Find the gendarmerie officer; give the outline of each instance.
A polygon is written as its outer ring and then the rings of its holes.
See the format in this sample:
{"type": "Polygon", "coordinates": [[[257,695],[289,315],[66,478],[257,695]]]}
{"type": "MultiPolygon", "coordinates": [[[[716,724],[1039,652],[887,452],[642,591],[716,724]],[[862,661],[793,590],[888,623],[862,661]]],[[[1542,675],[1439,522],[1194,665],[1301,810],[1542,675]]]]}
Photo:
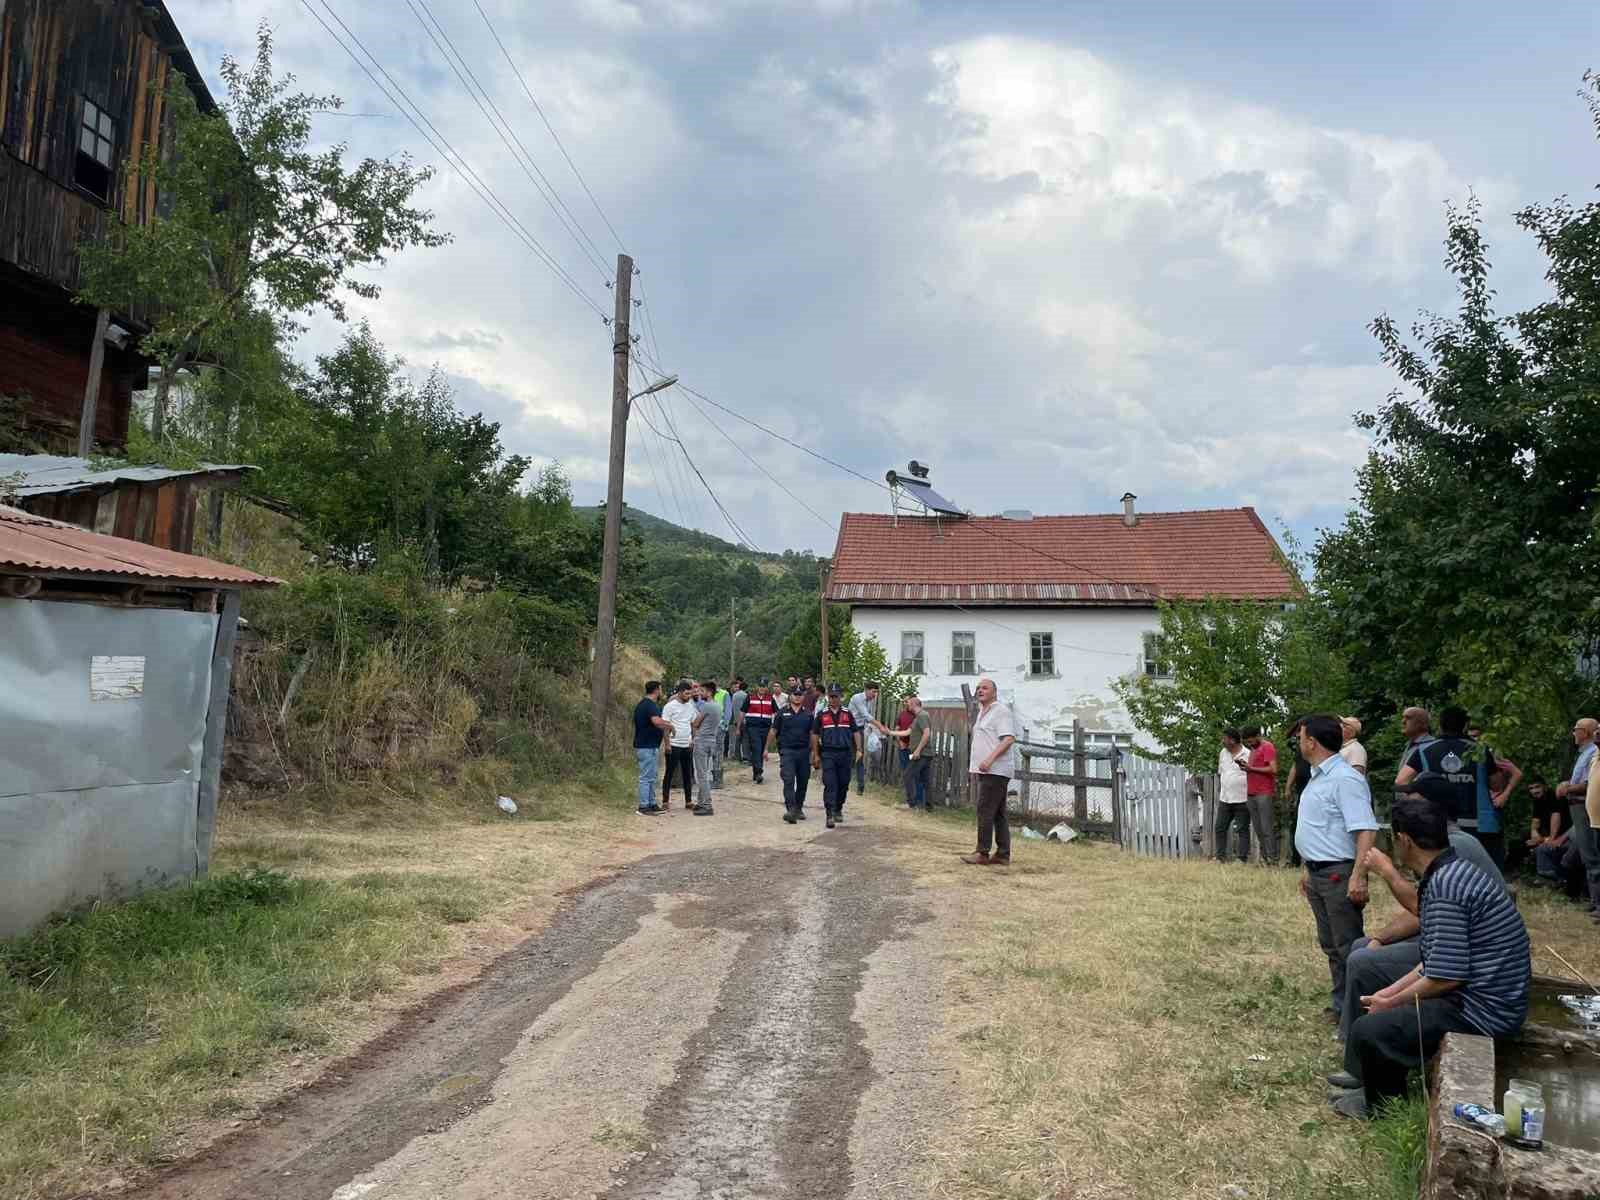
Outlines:
{"type": "Polygon", "coordinates": [[[744,728],[747,748],[752,769],[752,781],[758,784],[764,782],[764,766],[768,737],[773,719],[777,712],[777,705],[771,691],[769,680],[762,677],[754,693],[747,698],[744,714],[744,728]]]}
{"type": "Polygon", "coordinates": [[[862,732],[853,715],[842,703],[843,691],[837,683],[828,687],[828,706],[817,714],[812,737],[813,765],[822,771],[827,827],[831,828],[842,819],[842,808],[847,794],[853,765],[862,755],[862,732]]]}
{"type": "Polygon", "coordinates": [[[805,818],[803,806],[811,773],[811,744],[816,718],[800,691],[796,690],[790,697],[790,704],[778,713],[772,728],[770,741],[777,747],[785,802],[784,822],[792,824],[805,818]]]}

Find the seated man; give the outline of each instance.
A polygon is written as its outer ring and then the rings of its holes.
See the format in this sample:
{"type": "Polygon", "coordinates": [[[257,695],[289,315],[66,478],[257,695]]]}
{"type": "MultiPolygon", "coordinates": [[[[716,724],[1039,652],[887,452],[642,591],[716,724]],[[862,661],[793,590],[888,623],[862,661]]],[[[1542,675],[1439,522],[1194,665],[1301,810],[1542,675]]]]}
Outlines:
{"type": "MultiPolygon", "coordinates": [[[[1400,874],[1390,859],[1380,851],[1374,850],[1368,856],[1369,875],[1375,871],[1383,876],[1403,910],[1372,936],[1357,939],[1347,960],[1346,994],[1337,1038],[1345,1044],[1344,1069],[1327,1077],[1337,1100],[1339,1091],[1361,1088],[1359,1065],[1348,1038],[1350,1027],[1362,1013],[1360,997],[1378,992],[1413,971],[1421,961],[1420,930],[1417,888],[1400,874]]],[[[1472,864],[1506,891],[1504,879],[1480,841],[1468,833],[1459,830],[1448,833],[1449,844],[1458,857],[1472,864]]]]}
{"type": "MultiPolygon", "coordinates": [[[[1364,1090],[1344,1092],[1332,1105],[1341,1115],[1364,1118],[1383,1100],[1405,1095],[1408,1070],[1421,1067],[1449,1031],[1497,1037],[1520,1030],[1528,1010],[1531,970],[1529,938],[1521,917],[1501,886],[1449,847],[1444,810],[1433,803],[1409,797],[1395,802],[1392,817],[1397,860],[1420,878],[1417,888],[1421,961],[1415,969],[1381,991],[1360,997],[1366,1012],[1351,1025],[1350,1042],[1364,1090]]],[[[1385,856],[1370,856],[1370,865],[1394,887],[1400,874],[1385,856]]]]}

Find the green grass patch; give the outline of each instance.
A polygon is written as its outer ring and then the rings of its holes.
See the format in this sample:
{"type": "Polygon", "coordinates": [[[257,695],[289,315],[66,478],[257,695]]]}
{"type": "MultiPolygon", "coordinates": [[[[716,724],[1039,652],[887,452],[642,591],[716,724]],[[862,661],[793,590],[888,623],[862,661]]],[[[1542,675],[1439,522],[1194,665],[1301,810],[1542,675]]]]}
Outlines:
{"type": "Polygon", "coordinates": [[[185,1117],[226,1115],[240,1107],[229,1089],[269,1058],[326,1044],[333,1034],[321,1014],[382,992],[434,964],[445,946],[445,924],[473,919],[489,902],[483,883],[463,875],[367,873],[342,882],[297,879],[274,870],[253,867],[58,918],[29,935],[0,943],[0,1195],[23,1198],[56,1194],[77,1171],[102,1164],[161,1161],[171,1153],[164,1135],[185,1117]]]}

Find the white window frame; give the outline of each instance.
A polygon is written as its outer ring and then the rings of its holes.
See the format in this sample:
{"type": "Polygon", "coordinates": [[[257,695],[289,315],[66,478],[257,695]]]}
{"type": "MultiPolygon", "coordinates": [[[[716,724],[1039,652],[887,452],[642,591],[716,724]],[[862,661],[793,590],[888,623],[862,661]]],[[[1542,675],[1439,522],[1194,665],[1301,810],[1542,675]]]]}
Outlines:
{"type": "Polygon", "coordinates": [[[1162,636],[1159,632],[1145,632],[1142,636],[1142,664],[1143,674],[1151,678],[1168,679],[1173,678],[1170,660],[1164,658],[1160,643],[1162,636]]]}
{"type": "Polygon", "coordinates": [[[926,633],[921,630],[901,630],[901,649],[900,670],[920,676],[926,674],[926,633]],[[918,653],[915,659],[907,658],[907,638],[916,637],[918,645],[918,653]]]}
{"type": "Polygon", "coordinates": [[[951,632],[951,642],[950,673],[954,676],[974,676],[978,674],[978,666],[976,652],[976,631],[964,630],[956,630],[951,632]],[[965,670],[958,661],[956,639],[963,637],[970,639],[970,658],[965,670]]]}
{"type": "Polygon", "coordinates": [[[1028,674],[1030,678],[1053,678],[1057,676],[1057,665],[1054,650],[1053,631],[1029,631],[1029,645],[1028,674]],[[1036,670],[1036,659],[1042,659],[1043,655],[1036,652],[1035,639],[1048,639],[1048,670],[1036,670]]]}

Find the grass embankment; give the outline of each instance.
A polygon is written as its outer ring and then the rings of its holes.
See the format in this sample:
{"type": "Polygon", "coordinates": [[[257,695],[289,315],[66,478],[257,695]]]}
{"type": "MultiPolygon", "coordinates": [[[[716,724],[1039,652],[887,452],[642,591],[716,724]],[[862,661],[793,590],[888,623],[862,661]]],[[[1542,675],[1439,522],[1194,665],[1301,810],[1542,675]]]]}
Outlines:
{"type": "MultiPolygon", "coordinates": [[[[1343,1121],[1326,1106],[1324,1075],[1340,1066],[1340,1048],[1321,1012],[1328,999],[1327,963],[1316,947],[1314,923],[1289,870],[1135,858],[1107,845],[1014,841],[1014,865],[1004,870],[966,867],[955,856],[972,849],[971,814],[919,820],[923,835],[902,852],[942,922],[950,922],[948,972],[963,1092],[972,1104],[972,1124],[936,1141],[947,1196],[965,1198],[1270,1197],[1276,1200],[1414,1200],[1426,1136],[1425,1109],[1415,1101],[1371,1125],[1343,1121]]],[[[1589,922],[1573,907],[1538,893],[1521,901],[1536,945],[1536,970],[1558,969],[1543,947],[1552,943],[1586,973],[1600,959],[1589,922]]],[[[1369,929],[1386,920],[1394,906],[1380,883],[1369,911],[1369,929]]]]}

